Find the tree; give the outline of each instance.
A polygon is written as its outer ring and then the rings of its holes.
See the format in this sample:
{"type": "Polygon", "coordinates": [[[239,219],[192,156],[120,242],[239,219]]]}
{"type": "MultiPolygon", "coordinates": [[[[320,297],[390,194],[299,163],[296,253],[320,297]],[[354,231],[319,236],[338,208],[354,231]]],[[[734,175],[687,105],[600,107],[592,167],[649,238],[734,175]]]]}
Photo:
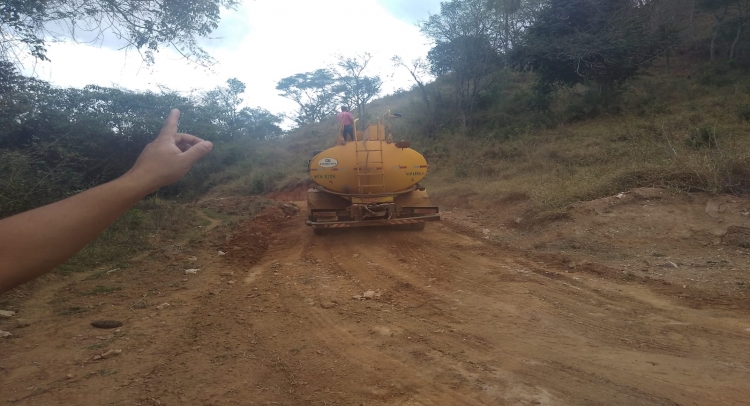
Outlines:
{"type": "Polygon", "coordinates": [[[714,62],[715,58],[716,40],[721,36],[733,37],[728,54],[729,59],[734,59],[736,48],[741,38],[744,26],[750,18],[750,0],[699,0],[697,5],[701,9],[706,12],[713,14],[715,19],[711,41],[710,50],[710,60],[714,62]]]}
{"type": "Polygon", "coordinates": [[[76,41],[88,38],[114,37],[118,42],[118,48],[134,49],[141,53],[147,62],[154,62],[154,53],[165,47],[172,48],[186,58],[204,64],[212,62],[210,56],[198,45],[197,37],[209,35],[219,25],[221,8],[233,8],[238,4],[238,0],[198,0],[192,1],[166,0],[4,0],[0,8],[0,58],[18,63],[25,54],[39,60],[48,60],[46,46],[49,41],[67,37],[76,41]]]}
{"type": "Polygon", "coordinates": [[[394,67],[402,67],[406,69],[412,77],[419,89],[426,108],[429,114],[432,114],[432,108],[426,86],[426,78],[429,77],[429,65],[427,61],[422,58],[418,58],[411,61],[411,64],[407,64],[400,56],[394,56],[390,59],[393,63],[394,67]]]}
{"type": "Polygon", "coordinates": [[[440,42],[428,52],[427,57],[431,64],[432,74],[439,75],[451,74],[455,86],[456,102],[459,109],[465,112],[471,112],[478,94],[481,89],[481,82],[484,77],[500,67],[500,60],[499,56],[486,37],[470,36],[455,38],[448,42],[440,42]]]}
{"type": "Polygon", "coordinates": [[[488,0],[488,9],[494,13],[495,23],[495,34],[502,46],[501,54],[507,54],[515,47],[526,28],[534,21],[536,15],[547,0],[488,0]]]}
{"type": "Polygon", "coordinates": [[[299,108],[293,120],[299,125],[312,123],[320,121],[334,114],[339,100],[339,92],[338,83],[333,72],[328,69],[319,69],[315,71],[297,74],[281,79],[277,84],[276,89],[281,91],[280,95],[296,102],[299,108]]]}
{"type": "Polygon", "coordinates": [[[498,31],[502,33],[503,54],[508,52],[513,43],[513,31],[511,27],[511,22],[512,16],[518,12],[521,8],[522,2],[521,0],[494,0],[490,2],[490,7],[496,14],[503,27],[498,31]]]}
{"type": "Polygon", "coordinates": [[[241,125],[238,119],[238,115],[243,99],[239,96],[245,91],[246,87],[244,83],[234,77],[226,81],[226,86],[220,86],[204,93],[201,98],[201,104],[207,109],[211,111],[211,116],[209,119],[213,124],[218,125],[224,128],[228,137],[232,137],[237,134],[241,125]]]}
{"type": "Polygon", "coordinates": [[[436,75],[448,75],[454,86],[456,105],[463,114],[472,111],[478,93],[483,87],[482,79],[502,66],[500,53],[509,46],[507,38],[503,37],[498,13],[492,12],[495,0],[452,0],[441,4],[440,14],[431,15],[428,20],[420,24],[421,31],[433,41],[434,45],[427,57],[431,65],[431,72],[436,75]]]}
{"type": "Polygon", "coordinates": [[[49,91],[48,84],[37,79],[20,76],[11,62],[0,61],[0,148],[5,144],[9,143],[13,144],[22,142],[24,141],[11,139],[19,134],[17,130],[23,121],[23,117],[35,110],[40,102],[38,94],[43,94],[49,91]]]}
{"type": "Polygon", "coordinates": [[[486,38],[489,44],[498,54],[503,55],[507,54],[515,47],[526,28],[530,26],[543,6],[549,0],[452,0],[441,3],[441,10],[439,14],[431,15],[428,19],[419,24],[421,31],[436,44],[441,43],[448,43],[460,38],[486,38]]]}
{"type": "Polygon", "coordinates": [[[83,89],[58,89],[38,80],[15,76],[11,85],[3,88],[0,99],[14,105],[13,109],[3,109],[0,118],[0,180],[0,217],[62,198],[68,195],[112,179],[126,171],[163,123],[163,117],[173,105],[174,99],[149,92],[137,93],[119,89],[90,86],[83,89]]]}
{"type": "Polygon", "coordinates": [[[649,3],[638,5],[631,0],[549,0],[534,22],[526,31],[521,42],[513,52],[514,65],[519,69],[535,71],[538,75],[540,92],[549,94],[556,86],[568,86],[591,81],[598,84],[606,97],[615,86],[631,77],[674,44],[674,31],[664,26],[654,28],[649,26],[649,3]]]}
{"type": "Polygon", "coordinates": [[[246,140],[274,139],[281,135],[280,118],[261,108],[240,108],[242,83],[232,78],[220,90],[227,92],[227,106],[233,110],[236,117],[232,135],[226,125],[229,112],[217,112],[217,103],[206,103],[206,98],[182,94],[163,88],[158,92],[140,92],[110,87],[88,86],[82,89],[54,87],[39,79],[20,76],[10,62],[0,62],[0,218],[63,198],[69,195],[113,179],[128,170],[146,145],[151,142],[162,126],[164,117],[174,106],[181,110],[180,130],[216,142],[215,152],[191,171],[184,180],[161,191],[163,195],[176,196],[184,193],[203,192],[213,174],[241,160],[252,158],[252,149],[236,147],[246,140]]]}
{"type": "Polygon", "coordinates": [[[241,107],[244,83],[232,78],[226,84],[206,93],[185,95],[163,88],[156,92],[141,92],[112,87],[88,86],[82,89],[54,87],[40,79],[21,76],[11,62],[0,61],[0,218],[54,201],[113,179],[128,170],[146,145],[154,139],[170,109],[177,106],[182,112],[180,130],[215,142],[215,151],[191,170],[183,180],[160,191],[163,197],[205,192],[214,174],[242,160],[252,160],[256,153],[253,149],[241,147],[260,140],[274,139],[281,135],[280,118],[261,108],[241,107]],[[221,96],[217,99],[205,97],[207,93],[221,96]]]}
{"type": "Polygon", "coordinates": [[[228,141],[244,138],[255,139],[267,139],[278,138],[283,132],[279,125],[283,119],[262,108],[241,107],[243,100],[241,96],[245,91],[246,87],[243,82],[235,78],[226,80],[226,85],[215,88],[202,94],[198,102],[198,108],[196,112],[200,115],[202,120],[208,122],[215,127],[219,127],[223,138],[228,141]]]}
{"type": "Polygon", "coordinates": [[[492,0],[452,0],[440,4],[440,13],[429,16],[428,20],[420,23],[420,30],[436,44],[449,43],[460,38],[486,38],[493,49],[498,50],[503,49],[503,40],[498,34],[499,21],[496,14],[490,11],[492,0]]]}
{"type": "Polygon", "coordinates": [[[372,57],[369,53],[365,53],[352,58],[345,58],[339,54],[337,66],[339,70],[337,79],[339,87],[338,89],[342,94],[342,100],[344,104],[356,106],[359,119],[364,119],[366,116],[366,103],[379,94],[382,86],[382,80],[377,76],[366,76],[364,73],[372,57]]]}
{"type": "Polygon", "coordinates": [[[279,126],[282,121],[281,117],[277,116],[262,108],[250,108],[246,107],[238,112],[238,119],[240,123],[241,131],[241,136],[252,139],[274,139],[278,138],[282,135],[283,131],[279,126]]]}

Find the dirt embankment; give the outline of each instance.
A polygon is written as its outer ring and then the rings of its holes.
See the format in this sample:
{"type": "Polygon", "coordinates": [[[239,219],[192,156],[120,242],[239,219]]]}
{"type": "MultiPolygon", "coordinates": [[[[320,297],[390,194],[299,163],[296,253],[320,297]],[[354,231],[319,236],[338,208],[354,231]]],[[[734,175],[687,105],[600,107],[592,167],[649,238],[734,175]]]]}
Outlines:
{"type": "Polygon", "coordinates": [[[218,226],[194,243],[168,245],[123,269],[47,279],[33,287],[5,296],[2,301],[31,325],[16,329],[14,318],[0,320],[0,328],[15,335],[0,342],[0,401],[32,405],[108,404],[453,405],[735,405],[750,404],[750,317],[747,313],[747,265],[744,232],[748,200],[733,198],[648,196],[631,193],[571,208],[568,219],[534,230],[519,230],[513,213],[447,208],[446,219],[419,232],[365,229],[316,236],[304,225],[305,213],[289,202],[276,204],[234,227],[218,226]],[[97,319],[117,319],[125,323],[117,330],[96,330],[88,324],[97,319]],[[96,361],[93,357],[111,349],[122,349],[120,355],[96,361]]]}

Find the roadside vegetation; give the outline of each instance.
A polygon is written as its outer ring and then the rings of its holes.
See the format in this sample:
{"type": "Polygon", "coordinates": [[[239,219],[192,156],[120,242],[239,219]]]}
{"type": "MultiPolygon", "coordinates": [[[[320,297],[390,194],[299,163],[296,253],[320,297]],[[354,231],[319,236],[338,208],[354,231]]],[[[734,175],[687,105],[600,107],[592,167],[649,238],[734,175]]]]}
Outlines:
{"type": "MultiPolygon", "coordinates": [[[[495,127],[488,125],[475,132],[453,132],[435,139],[423,138],[414,144],[429,158],[432,170],[428,182],[434,196],[448,203],[458,204],[466,201],[465,197],[487,201],[500,199],[527,200],[534,211],[545,212],[562,210],[571,203],[611,195],[637,187],[666,187],[676,192],[747,193],[750,176],[750,140],[747,136],[750,126],[746,113],[750,100],[750,83],[745,70],[726,66],[705,65],[701,68],[677,73],[665,73],[663,67],[653,67],[648,73],[624,85],[617,101],[605,109],[586,100],[591,89],[581,86],[560,91],[551,109],[540,117],[527,116],[511,127],[495,127]],[[605,111],[585,113],[597,109],[605,111]]],[[[516,84],[515,103],[524,95],[523,84],[516,84]]]]}
{"type": "Polygon", "coordinates": [[[90,277],[118,268],[128,268],[128,260],[135,256],[147,254],[155,245],[166,244],[187,245],[191,240],[202,236],[202,230],[209,222],[196,211],[192,206],[151,197],[140,202],[108,228],[94,241],[59,268],[62,273],[89,271],[99,268],[99,271],[90,277]],[[111,269],[101,269],[102,266],[111,266],[111,269]]]}

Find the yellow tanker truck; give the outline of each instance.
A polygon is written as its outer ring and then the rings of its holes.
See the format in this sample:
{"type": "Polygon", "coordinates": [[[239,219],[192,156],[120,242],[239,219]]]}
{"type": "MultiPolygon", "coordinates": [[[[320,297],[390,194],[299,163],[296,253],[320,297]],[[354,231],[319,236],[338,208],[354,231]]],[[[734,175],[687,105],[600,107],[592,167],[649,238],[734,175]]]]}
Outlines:
{"type": "Polygon", "coordinates": [[[391,130],[391,118],[399,117],[388,112],[362,131],[355,131],[355,140],[338,145],[318,153],[309,161],[308,168],[310,177],[318,186],[308,190],[307,199],[308,224],[317,235],[327,229],[351,227],[396,225],[415,230],[424,230],[425,222],[441,220],[438,207],[432,206],[425,190],[419,183],[426,176],[429,166],[425,158],[411,147],[407,141],[393,142],[391,130]]]}

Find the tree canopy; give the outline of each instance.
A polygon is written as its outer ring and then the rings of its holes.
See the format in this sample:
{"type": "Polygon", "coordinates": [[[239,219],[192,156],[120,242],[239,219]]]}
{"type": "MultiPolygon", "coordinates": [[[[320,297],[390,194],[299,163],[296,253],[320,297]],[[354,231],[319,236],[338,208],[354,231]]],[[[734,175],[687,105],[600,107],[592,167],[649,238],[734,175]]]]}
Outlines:
{"type": "Polygon", "coordinates": [[[282,119],[261,108],[242,108],[232,102],[238,99],[244,87],[243,83],[235,79],[228,80],[226,85],[197,96],[188,96],[165,89],[160,92],[138,92],[109,87],[89,86],[82,89],[54,87],[43,81],[18,75],[10,62],[0,62],[0,169],[0,217],[51,202],[115,178],[128,170],[147,143],[151,142],[161,127],[168,112],[175,107],[182,111],[180,130],[216,142],[216,152],[197,165],[182,182],[167,189],[166,193],[176,195],[188,190],[199,193],[204,182],[237,154],[235,149],[238,142],[252,142],[280,137],[282,130],[278,126],[282,119]],[[215,105],[215,99],[206,95],[228,95],[228,103],[215,105]]]}
{"type": "Polygon", "coordinates": [[[382,86],[382,80],[377,76],[369,76],[365,75],[365,71],[372,57],[368,52],[354,57],[346,57],[339,55],[337,64],[338,70],[337,82],[338,82],[337,90],[341,93],[342,102],[346,105],[355,106],[359,117],[362,118],[366,117],[366,104],[372,99],[379,94],[382,86]]]}
{"type": "Polygon", "coordinates": [[[334,113],[339,102],[339,88],[334,73],[328,69],[319,69],[312,72],[299,73],[282,79],[277,83],[276,89],[281,91],[280,95],[290,99],[297,103],[299,107],[293,119],[299,125],[312,123],[320,121],[334,113]]]}
{"type": "Polygon", "coordinates": [[[368,52],[354,57],[337,56],[337,64],[329,68],[320,69],[310,72],[300,73],[281,79],[277,84],[276,89],[280,91],[280,95],[294,101],[299,107],[292,118],[298,125],[308,124],[321,121],[335,114],[340,104],[356,107],[359,118],[364,118],[366,114],[366,104],[379,94],[382,86],[382,79],[378,76],[369,76],[364,73],[372,57],[368,52]]]}
{"type": "Polygon", "coordinates": [[[743,29],[750,19],[750,0],[698,0],[697,7],[705,12],[713,14],[715,22],[710,47],[710,60],[715,60],[716,56],[716,42],[722,37],[728,39],[731,44],[729,47],[728,58],[733,59],[735,58],[737,46],[741,41],[743,33],[743,29]]]}
{"type": "Polygon", "coordinates": [[[629,78],[664,52],[674,41],[667,29],[652,29],[647,18],[648,4],[640,5],[630,0],[549,0],[538,13],[534,22],[526,31],[520,44],[514,49],[513,56],[517,67],[534,71],[538,74],[541,88],[550,91],[556,86],[562,85],[569,86],[588,81],[592,81],[608,89],[629,78]]]}
{"type": "Polygon", "coordinates": [[[436,75],[449,75],[453,83],[457,107],[462,111],[467,112],[472,110],[477,95],[481,89],[482,78],[500,67],[502,50],[508,47],[509,39],[501,28],[501,20],[493,8],[495,3],[489,0],[453,0],[441,4],[441,11],[420,24],[421,31],[434,42],[434,46],[428,53],[427,58],[431,65],[431,72],[436,75]]]}
{"type": "Polygon", "coordinates": [[[48,60],[47,47],[48,42],[64,38],[88,42],[106,37],[116,39],[118,48],[131,48],[140,51],[146,61],[153,62],[154,54],[164,47],[172,48],[189,60],[204,64],[210,63],[211,57],[198,45],[197,38],[208,35],[217,28],[220,20],[220,13],[223,8],[233,8],[238,4],[238,0],[196,0],[192,1],[172,0],[123,0],[119,1],[103,0],[5,0],[0,6],[0,58],[17,62],[27,55],[40,60],[48,60]]]}

